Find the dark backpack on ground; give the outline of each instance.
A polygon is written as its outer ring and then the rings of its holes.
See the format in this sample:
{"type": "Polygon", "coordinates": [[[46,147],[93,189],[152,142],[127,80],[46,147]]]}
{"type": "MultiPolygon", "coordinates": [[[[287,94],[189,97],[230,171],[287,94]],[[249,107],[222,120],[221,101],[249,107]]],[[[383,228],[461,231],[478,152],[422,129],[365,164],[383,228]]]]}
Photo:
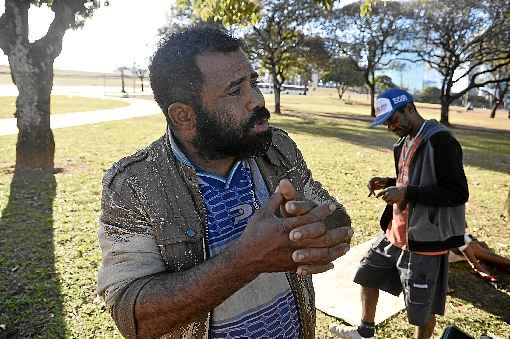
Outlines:
{"type": "Polygon", "coordinates": [[[449,326],[447,327],[446,327],[440,339],[473,339],[475,338],[467,334],[455,326],[449,326]]]}

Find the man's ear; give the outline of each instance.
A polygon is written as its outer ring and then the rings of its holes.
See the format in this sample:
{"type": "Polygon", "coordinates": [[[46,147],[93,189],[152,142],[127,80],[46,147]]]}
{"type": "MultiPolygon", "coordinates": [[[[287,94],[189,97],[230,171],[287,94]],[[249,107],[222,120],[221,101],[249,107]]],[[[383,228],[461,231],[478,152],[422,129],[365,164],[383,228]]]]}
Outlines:
{"type": "Polygon", "coordinates": [[[196,113],[193,108],[189,105],[178,102],[170,105],[167,111],[169,118],[173,126],[176,130],[185,131],[190,131],[195,129],[196,125],[196,113]]]}
{"type": "Polygon", "coordinates": [[[416,114],[417,112],[417,110],[414,104],[412,103],[408,103],[406,109],[407,107],[408,112],[412,114],[416,114]]]}

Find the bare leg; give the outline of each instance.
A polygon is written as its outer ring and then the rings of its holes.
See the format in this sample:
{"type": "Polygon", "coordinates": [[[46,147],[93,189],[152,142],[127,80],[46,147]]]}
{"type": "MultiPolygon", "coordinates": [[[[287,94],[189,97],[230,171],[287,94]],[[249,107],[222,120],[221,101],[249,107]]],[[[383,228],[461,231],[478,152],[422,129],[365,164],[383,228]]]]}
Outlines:
{"type": "Polygon", "coordinates": [[[475,272],[482,276],[482,277],[491,275],[489,269],[482,264],[477,257],[476,253],[479,252],[479,246],[478,246],[473,243],[472,243],[467,246],[463,253],[466,258],[468,262],[475,272]]]}
{"type": "Polygon", "coordinates": [[[374,337],[375,326],[374,322],[376,309],[379,295],[379,289],[363,287],[361,289],[362,313],[362,321],[359,327],[339,325],[341,324],[330,324],[329,329],[331,333],[341,338],[349,338],[370,337],[374,337]]]}
{"type": "Polygon", "coordinates": [[[416,339],[428,339],[432,337],[434,329],[436,322],[435,315],[432,315],[431,318],[427,324],[423,326],[416,327],[415,336],[416,339]]]}
{"type": "Polygon", "coordinates": [[[498,267],[507,269],[508,271],[510,268],[510,260],[506,258],[491,252],[491,251],[476,243],[474,243],[469,247],[473,247],[473,251],[476,258],[483,261],[498,267]]]}
{"type": "Polygon", "coordinates": [[[362,311],[362,321],[369,322],[373,323],[375,319],[376,308],[377,306],[379,294],[379,290],[375,288],[362,287],[361,291],[362,311]]]}

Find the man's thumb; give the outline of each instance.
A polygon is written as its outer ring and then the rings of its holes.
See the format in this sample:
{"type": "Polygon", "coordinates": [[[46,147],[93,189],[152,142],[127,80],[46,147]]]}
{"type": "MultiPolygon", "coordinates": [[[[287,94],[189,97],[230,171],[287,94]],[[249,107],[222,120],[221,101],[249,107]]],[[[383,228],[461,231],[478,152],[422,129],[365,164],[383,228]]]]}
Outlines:
{"type": "Polygon", "coordinates": [[[296,190],[292,184],[287,178],[280,180],[280,181],[276,189],[276,192],[280,192],[286,201],[295,200],[297,196],[297,194],[296,190]]]}

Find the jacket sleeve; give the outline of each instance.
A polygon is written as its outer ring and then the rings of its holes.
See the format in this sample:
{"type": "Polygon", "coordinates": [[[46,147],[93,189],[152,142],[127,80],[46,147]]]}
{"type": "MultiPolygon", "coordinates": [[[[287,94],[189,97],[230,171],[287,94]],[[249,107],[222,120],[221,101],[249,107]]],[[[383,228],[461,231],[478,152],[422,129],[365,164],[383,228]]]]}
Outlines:
{"type": "Polygon", "coordinates": [[[162,259],[147,217],[144,213],[135,191],[129,183],[130,178],[119,173],[110,183],[107,179],[103,185],[102,210],[98,235],[100,245],[102,252],[102,262],[98,275],[98,293],[105,301],[106,305],[122,335],[128,338],[136,338],[136,323],[134,315],[135,304],[139,293],[154,275],[165,270],[165,265],[162,259]]]}
{"type": "Polygon", "coordinates": [[[456,139],[448,132],[440,132],[429,138],[434,151],[434,164],[436,172],[437,184],[426,186],[408,186],[406,196],[407,200],[425,205],[444,206],[456,206],[464,204],[468,200],[469,194],[467,180],[463,169],[462,150],[460,145],[456,139]]]}

